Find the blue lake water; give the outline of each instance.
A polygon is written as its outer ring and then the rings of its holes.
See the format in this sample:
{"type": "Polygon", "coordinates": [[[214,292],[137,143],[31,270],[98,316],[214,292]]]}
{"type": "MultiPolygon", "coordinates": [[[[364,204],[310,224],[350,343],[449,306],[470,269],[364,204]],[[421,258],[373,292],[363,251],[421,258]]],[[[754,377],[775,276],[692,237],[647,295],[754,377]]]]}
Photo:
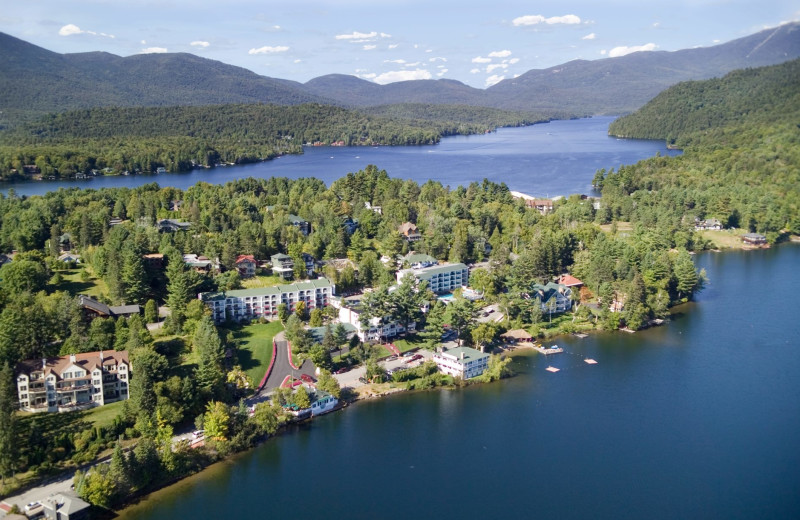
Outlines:
{"type": "Polygon", "coordinates": [[[121,513],[120,519],[225,518],[295,518],[400,519],[513,518],[800,519],[800,324],[796,318],[800,303],[800,246],[789,244],[771,250],[698,255],[697,264],[707,270],[712,283],[694,302],[678,308],[673,323],[634,334],[610,333],[558,340],[567,352],[547,358],[533,353],[515,359],[516,377],[494,384],[461,389],[409,394],[354,405],[341,412],[315,419],[311,425],[271,440],[255,449],[153,495],[121,513]],[[549,364],[562,369],[556,374],[545,371],[549,364]],[[585,357],[595,358],[597,365],[585,364],[585,357]]]}
{"type": "Polygon", "coordinates": [[[656,155],[674,155],[680,152],[668,150],[663,141],[617,139],[606,134],[612,116],[586,119],[554,122],[518,128],[502,128],[492,134],[449,137],[432,146],[394,147],[308,147],[302,155],[287,156],[261,163],[162,175],[100,177],[85,181],[55,181],[0,183],[0,188],[4,193],[11,187],[20,195],[33,195],[64,187],[77,186],[97,189],[105,187],[133,187],[152,182],[184,189],[200,181],[218,184],[246,177],[268,178],[272,176],[293,178],[316,177],[328,184],[350,172],[357,172],[371,163],[387,171],[391,177],[416,180],[420,184],[432,179],[454,187],[487,178],[496,182],[505,182],[510,189],[538,196],[554,196],[591,192],[591,181],[598,168],[614,168],[656,155]]]}

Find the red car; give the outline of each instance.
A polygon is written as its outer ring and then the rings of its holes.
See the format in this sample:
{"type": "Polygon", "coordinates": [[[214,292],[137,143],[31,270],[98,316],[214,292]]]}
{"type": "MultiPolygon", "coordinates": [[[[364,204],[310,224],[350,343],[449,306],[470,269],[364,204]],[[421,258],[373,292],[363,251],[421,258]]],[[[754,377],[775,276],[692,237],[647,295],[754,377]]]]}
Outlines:
{"type": "Polygon", "coordinates": [[[314,384],[312,383],[316,383],[316,379],[309,375],[305,374],[301,374],[300,377],[304,382],[314,384]]]}
{"type": "Polygon", "coordinates": [[[416,354],[407,360],[406,363],[413,363],[413,362],[423,358],[424,357],[420,354],[416,354]]]}
{"type": "Polygon", "coordinates": [[[350,369],[350,367],[344,367],[335,371],[334,374],[342,374],[348,372],[350,369]]]}

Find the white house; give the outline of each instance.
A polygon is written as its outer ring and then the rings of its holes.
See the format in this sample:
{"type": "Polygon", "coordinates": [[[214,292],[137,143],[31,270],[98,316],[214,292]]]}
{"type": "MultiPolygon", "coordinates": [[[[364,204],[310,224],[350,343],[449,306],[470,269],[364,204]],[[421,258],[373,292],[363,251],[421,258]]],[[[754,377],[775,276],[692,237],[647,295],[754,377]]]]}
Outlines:
{"type": "Polygon", "coordinates": [[[440,371],[446,374],[464,379],[468,379],[479,376],[487,369],[490,355],[468,347],[457,347],[449,349],[442,349],[442,352],[438,352],[434,354],[433,359],[440,371]]]}
{"type": "Polygon", "coordinates": [[[339,309],[339,320],[343,323],[353,325],[356,329],[356,333],[361,341],[379,341],[385,339],[392,338],[406,332],[412,332],[416,330],[416,322],[411,322],[407,329],[401,324],[393,320],[389,316],[383,319],[373,318],[369,321],[369,327],[363,327],[360,319],[361,315],[361,311],[357,308],[353,308],[342,306],[339,309]]]}

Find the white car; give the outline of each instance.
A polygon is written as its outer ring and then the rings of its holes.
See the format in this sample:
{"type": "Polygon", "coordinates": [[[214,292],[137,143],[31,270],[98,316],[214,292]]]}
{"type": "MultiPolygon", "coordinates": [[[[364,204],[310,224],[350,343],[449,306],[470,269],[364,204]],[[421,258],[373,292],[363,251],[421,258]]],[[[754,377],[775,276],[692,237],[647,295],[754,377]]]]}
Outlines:
{"type": "Polygon", "coordinates": [[[195,441],[196,440],[204,437],[205,433],[204,430],[197,430],[192,433],[192,437],[195,441]]]}
{"type": "Polygon", "coordinates": [[[38,501],[27,504],[24,509],[27,516],[32,517],[42,512],[43,512],[43,505],[38,501]]]}

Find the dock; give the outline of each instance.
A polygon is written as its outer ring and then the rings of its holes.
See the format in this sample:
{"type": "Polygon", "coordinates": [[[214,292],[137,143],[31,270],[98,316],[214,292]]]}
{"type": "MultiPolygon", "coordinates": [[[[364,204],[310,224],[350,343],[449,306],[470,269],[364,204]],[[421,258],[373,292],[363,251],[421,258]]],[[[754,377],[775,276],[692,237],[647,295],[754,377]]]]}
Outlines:
{"type": "Polygon", "coordinates": [[[588,337],[588,335],[589,334],[576,332],[572,334],[574,336],[581,339],[588,337]]]}
{"type": "Polygon", "coordinates": [[[564,352],[563,348],[554,345],[550,347],[544,347],[540,345],[533,346],[534,350],[546,355],[553,354],[562,353],[564,352]]]}
{"type": "Polygon", "coordinates": [[[555,373],[560,371],[560,369],[550,366],[545,369],[550,372],[555,373]]]}
{"type": "Polygon", "coordinates": [[[586,358],[585,360],[584,358],[584,362],[588,364],[597,364],[597,361],[593,359],[589,358],[586,358]]]}

